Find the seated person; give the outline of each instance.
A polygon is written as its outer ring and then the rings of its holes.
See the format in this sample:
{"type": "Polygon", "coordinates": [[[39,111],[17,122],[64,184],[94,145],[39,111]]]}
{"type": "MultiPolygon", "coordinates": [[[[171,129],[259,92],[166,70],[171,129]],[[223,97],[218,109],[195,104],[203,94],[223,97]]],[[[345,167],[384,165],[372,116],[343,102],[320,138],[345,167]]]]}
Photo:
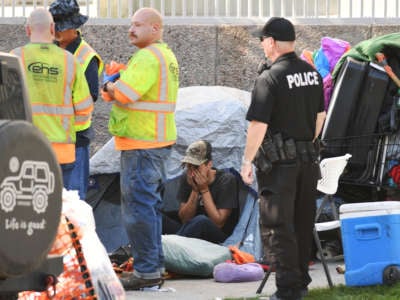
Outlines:
{"type": "Polygon", "coordinates": [[[186,170],[179,180],[177,195],[177,199],[180,203],[178,214],[181,224],[167,217],[164,218],[163,225],[165,228],[164,233],[174,233],[183,236],[197,238],[209,241],[215,243],[222,243],[232,232],[238,220],[238,194],[237,179],[233,174],[213,168],[212,157],[212,147],[210,143],[206,141],[201,140],[191,144],[186,151],[186,155],[182,160],[186,170]]]}

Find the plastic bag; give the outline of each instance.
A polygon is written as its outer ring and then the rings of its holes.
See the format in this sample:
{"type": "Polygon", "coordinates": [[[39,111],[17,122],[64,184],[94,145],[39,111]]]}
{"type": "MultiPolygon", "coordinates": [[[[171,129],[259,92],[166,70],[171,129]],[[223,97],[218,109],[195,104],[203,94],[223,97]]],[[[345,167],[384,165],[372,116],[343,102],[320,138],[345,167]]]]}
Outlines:
{"type": "Polygon", "coordinates": [[[213,274],[215,281],[227,283],[232,282],[243,282],[256,281],[261,280],[264,276],[264,271],[262,267],[257,263],[251,263],[243,264],[239,265],[234,263],[228,263],[224,262],[219,264],[214,267],[213,274]]]}
{"type": "Polygon", "coordinates": [[[106,299],[125,300],[125,292],[117,276],[114,271],[105,248],[99,239],[95,231],[95,222],[91,206],[84,201],[79,199],[77,191],[69,191],[63,190],[63,212],[70,220],[74,225],[79,226],[83,233],[83,235],[80,241],[89,272],[91,276],[93,285],[98,299],[106,299]]]}
{"type": "Polygon", "coordinates": [[[229,246],[229,250],[231,251],[233,260],[236,264],[240,264],[251,263],[255,262],[255,259],[253,255],[244,251],[238,249],[238,247],[234,246],[229,246]]]}

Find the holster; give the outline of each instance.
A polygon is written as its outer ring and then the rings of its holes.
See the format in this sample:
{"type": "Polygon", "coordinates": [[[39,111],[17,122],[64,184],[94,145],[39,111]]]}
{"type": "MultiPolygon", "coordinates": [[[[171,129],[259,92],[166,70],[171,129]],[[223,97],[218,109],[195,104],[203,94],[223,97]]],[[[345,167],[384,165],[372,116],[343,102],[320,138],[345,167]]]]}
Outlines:
{"type": "Polygon", "coordinates": [[[296,148],[296,144],[294,140],[290,138],[284,141],[280,132],[271,136],[272,135],[267,135],[259,149],[256,155],[255,160],[255,164],[259,171],[267,173],[272,169],[273,163],[280,162],[287,162],[295,160],[297,156],[296,148]]]}
{"type": "Polygon", "coordinates": [[[297,141],[296,143],[296,147],[298,155],[302,162],[309,163],[318,163],[319,155],[319,148],[318,143],[315,143],[315,144],[311,141],[297,141]]]}
{"type": "Polygon", "coordinates": [[[262,142],[261,148],[265,155],[268,161],[269,160],[272,164],[280,159],[279,153],[276,147],[273,139],[269,136],[262,142]]]}
{"type": "Polygon", "coordinates": [[[254,163],[258,170],[258,171],[262,172],[266,174],[270,172],[272,168],[272,163],[269,161],[264,152],[262,146],[261,146],[259,150],[257,152],[255,158],[254,163]]]}
{"type": "MultiPolygon", "coordinates": [[[[294,139],[290,138],[285,140],[283,140],[281,133],[277,133],[273,135],[272,140],[272,145],[269,147],[272,148],[271,152],[273,153],[275,157],[275,161],[285,162],[295,160],[297,156],[296,149],[296,145],[294,139]]],[[[268,156],[269,152],[267,152],[268,156]]]]}

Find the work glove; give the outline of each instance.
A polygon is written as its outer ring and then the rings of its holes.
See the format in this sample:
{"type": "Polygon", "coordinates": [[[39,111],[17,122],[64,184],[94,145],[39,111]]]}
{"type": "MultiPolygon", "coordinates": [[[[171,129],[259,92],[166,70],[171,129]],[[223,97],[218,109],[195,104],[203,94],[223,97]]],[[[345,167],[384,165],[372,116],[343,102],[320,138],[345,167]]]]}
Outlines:
{"type": "Polygon", "coordinates": [[[110,75],[104,74],[103,77],[103,85],[104,85],[109,82],[114,82],[120,77],[120,73],[118,72],[110,75]]]}
{"type": "Polygon", "coordinates": [[[115,100],[113,99],[112,99],[110,95],[105,91],[103,89],[99,92],[101,93],[101,97],[105,102],[109,102],[115,100]]]}
{"type": "Polygon", "coordinates": [[[105,69],[105,71],[103,77],[103,81],[102,85],[104,86],[107,82],[115,82],[120,76],[120,71],[126,69],[126,67],[124,64],[118,63],[115,61],[111,61],[110,64],[106,64],[105,69]]]}

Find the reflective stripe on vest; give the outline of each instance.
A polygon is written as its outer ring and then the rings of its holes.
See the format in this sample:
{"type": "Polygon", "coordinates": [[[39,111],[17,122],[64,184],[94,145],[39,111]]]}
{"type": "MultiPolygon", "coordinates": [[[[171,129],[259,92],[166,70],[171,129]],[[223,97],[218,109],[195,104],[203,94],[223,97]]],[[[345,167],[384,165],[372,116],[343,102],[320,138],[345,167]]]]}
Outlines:
{"type": "Polygon", "coordinates": [[[98,61],[99,64],[98,69],[98,76],[101,76],[104,66],[104,64],[101,58],[93,48],[82,39],[80,44],[76,50],[75,51],[74,55],[78,60],[83,68],[84,72],[85,72],[92,58],[92,57],[96,57],[98,61]]]}
{"type": "MultiPolygon", "coordinates": [[[[103,62],[100,57],[93,49],[93,48],[82,39],[77,49],[75,50],[74,55],[77,59],[82,67],[82,68],[85,73],[93,57],[95,57],[98,61],[98,76],[100,77],[102,73],[103,69],[103,62]]],[[[76,116],[75,122],[76,120],[75,129],[79,131],[85,130],[91,126],[91,116],[76,116]]],[[[78,109],[85,109],[93,103],[86,103],[87,107],[81,107],[82,103],[78,109]]]]}
{"type": "Polygon", "coordinates": [[[123,104],[118,102],[114,104],[125,109],[149,111],[149,113],[153,113],[157,115],[157,141],[162,142],[166,140],[165,133],[165,113],[173,113],[175,109],[176,103],[171,103],[167,102],[168,98],[168,70],[167,63],[161,51],[156,46],[149,46],[144,49],[151,51],[157,58],[160,64],[160,85],[158,93],[159,99],[158,101],[144,101],[140,100],[140,95],[131,87],[121,80],[116,81],[115,85],[121,92],[134,101],[133,103],[123,104]]]}
{"type": "Polygon", "coordinates": [[[156,112],[172,113],[175,111],[176,103],[152,102],[154,101],[144,101],[140,100],[142,101],[137,101],[133,103],[121,104],[123,103],[116,102],[115,104],[120,107],[128,109],[137,110],[156,112]]]}

